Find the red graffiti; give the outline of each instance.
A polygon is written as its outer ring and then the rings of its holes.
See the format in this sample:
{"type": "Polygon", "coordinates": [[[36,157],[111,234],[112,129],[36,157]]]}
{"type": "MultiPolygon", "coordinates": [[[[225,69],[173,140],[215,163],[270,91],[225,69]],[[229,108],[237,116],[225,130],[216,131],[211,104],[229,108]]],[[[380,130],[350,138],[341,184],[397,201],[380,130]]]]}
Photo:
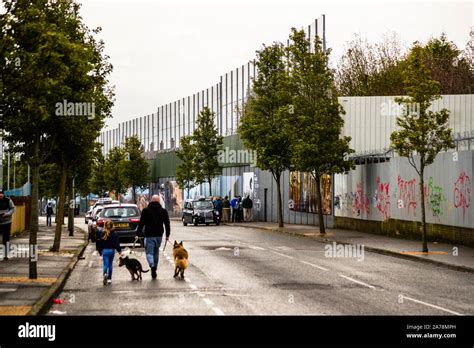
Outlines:
{"type": "Polygon", "coordinates": [[[399,175],[397,179],[398,183],[399,195],[398,194],[399,208],[407,208],[409,212],[411,206],[413,208],[413,212],[416,213],[416,208],[417,204],[416,199],[416,179],[414,178],[408,181],[403,180],[399,175]],[[401,200],[402,205],[400,205],[401,200]]]}
{"type": "Polygon", "coordinates": [[[353,213],[357,212],[357,216],[360,216],[362,212],[369,214],[370,210],[369,198],[367,196],[363,191],[363,187],[362,183],[358,183],[357,186],[357,191],[355,194],[352,205],[353,213]]]}
{"type": "Polygon", "coordinates": [[[465,214],[466,209],[470,207],[471,201],[471,192],[472,188],[471,183],[471,179],[465,172],[461,172],[457,180],[454,185],[454,199],[453,203],[455,208],[461,208],[463,212],[463,219],[465,214]]]}
{"type": "Polygon", "coordinates": [[[383,214],[385,220],[389,219],[390,217],[390,196],[389,192],[390,184],[389,182],[383,183],[381,182],[380,177],[377,177],[376,184],[377,189],[375,194],[376,206],[379,212],[383,214]]]}

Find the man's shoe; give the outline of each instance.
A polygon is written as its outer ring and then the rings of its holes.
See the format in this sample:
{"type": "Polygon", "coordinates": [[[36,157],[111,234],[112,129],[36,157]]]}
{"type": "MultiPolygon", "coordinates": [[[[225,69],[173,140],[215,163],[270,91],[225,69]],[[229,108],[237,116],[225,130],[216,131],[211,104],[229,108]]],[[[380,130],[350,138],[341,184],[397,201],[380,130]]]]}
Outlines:
{"type": "Polygon", "coordinates": [[[111,284],[112,282],[111,278],[110,280],[109,278],[107,281],[107,284],[111,284]]]}
{"type": "Polygon", "coordinates": [[[107,280],[108,282],[107,275],[108,274],[104,274],[103,280],[103,284],[106,285],[107,285],[107,280]]]}
{"type": "Polygon", "coordinates": [[[151,268],[151,273],[152,279],[156,279],[157,278],[157,274],[156,272],[157,268],[156,266],[151,268]]]}

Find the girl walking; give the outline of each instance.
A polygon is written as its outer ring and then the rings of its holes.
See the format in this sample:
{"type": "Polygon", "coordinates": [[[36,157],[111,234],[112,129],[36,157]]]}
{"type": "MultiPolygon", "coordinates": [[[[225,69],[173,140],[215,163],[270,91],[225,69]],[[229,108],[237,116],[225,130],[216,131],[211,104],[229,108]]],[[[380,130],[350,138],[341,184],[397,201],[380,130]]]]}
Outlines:
{"type": "Polygon", "coordinates": [[[118,236],[114,230],[112,221],[105,221],[102,236],[99,237],[101,238],[97,238],[96,246],[99,253],[103,258],[103,285],[111,284],[112,280],[113,261],[116,249],[121,254],[121,249],[118,236]]]}

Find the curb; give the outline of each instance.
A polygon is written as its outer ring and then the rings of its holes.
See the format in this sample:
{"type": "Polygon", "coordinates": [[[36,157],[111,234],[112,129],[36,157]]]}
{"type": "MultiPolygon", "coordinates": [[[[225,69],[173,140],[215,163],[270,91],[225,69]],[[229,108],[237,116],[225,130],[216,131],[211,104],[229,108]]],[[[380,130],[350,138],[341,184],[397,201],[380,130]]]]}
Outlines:
{"type": "MultiPolygon", "coordinates": [[[[394,251],[372,247],[365,246],[365,250],[384,255],[389,256],[430,264],[440,266],[454,270],[463,272],[474,273],[474,268],[459,265],[455,265],[436,260],[426,259],[416,256],[412,255],[404,254],[394,251]]],[[[346,245],[351,243],[340,240],[332,239],[327,237],[324,239],[320,239],[316,237],[285,231],[278,228],[261,227],[253,225],[230,225],[245,228],[258,229],[273,232],[285,234],[305,238],[309,238],[317,241],[321,243],[334,242],[346,245]]]]}
{"type": "MultiPolygon", "coordinates": [[[[51,305],[51,300],[61,292],[70,274],[79,260],[80,257],[84,252],[88,244],[88,241],[84,241],[86,242],[79,246],[78,252],[75,253],[71,261],[61,273],[57,280],[47,289],[43,293],[40,298],[33,306],[26,316],[31,316],[44,315],[46,311],[51,305]]],[[[84,238],[86,238],[86,234],[83,229],[76,228],[84,234],[84,238]]]]}

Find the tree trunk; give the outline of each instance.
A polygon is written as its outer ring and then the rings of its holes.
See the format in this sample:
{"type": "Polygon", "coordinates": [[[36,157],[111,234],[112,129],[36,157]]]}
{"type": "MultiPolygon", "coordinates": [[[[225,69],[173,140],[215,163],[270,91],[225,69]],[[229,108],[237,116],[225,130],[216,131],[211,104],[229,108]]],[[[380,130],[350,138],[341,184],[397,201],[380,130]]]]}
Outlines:
{"type": "Polygon", "coordinates": [[[133,198],[134,203],[137,204],[136,197],[136,191],[135,186],[132,186],[132,190],[133,198]]]}
{"type": "Polygon", "coordinates": [[[420,173],[420,184],[419,189],[420,187],[421,207],[421,220],[422,227],[421,225],[422,231],[422,251],[424,252],[428,252],[427,239],[426,218],[425,204],[424,187],[424,166],[425,165],[421,164],[420,173]]]}
{"type": "Polygon", "coordinates": [[[54,241],[53,246],[51,250],[55,252],[59,251],[60,247],[61,239],[62,226],[64,219],[64,210],[66,199],[67,172],[63,167],[61,176],[59,194],[59,202],[57,208],[57,215],[58,215],[57,219],[58,223],[56,225],[54,241]]]}
{"type": "Polygon", "coordinates": [[[29,241],[30,247],[30,251],[35,251],[34,254],[30,252],[29,267],[29,279],[37,279],[37,243],[38,221],[38,212],[39,178],[39,143],[40,141],[38,137],[34,145],[34,149],[33,158],[30,164],[31,168],[32,176],[31,178],[32,186],[31,219],[30,222],[30,236],[29,241]]]}
{"type": "Polygon", "coordinates": [[[283,221],[282,204],[281,185],[281,173],[277,173],[273,175],[277,185],[277,201],[278,219],[278,223],[280,228],[285,226],[284,225],[283,221]]]}
{"type": "Polygon", "coordinates": [[[322,199],[321,190],[321,179],[319,175],[315,175],[316,189],[316,195],[318,212],[319,226],[320,230],[320,234],[326,234],[325,229],[323,215],[322,199]]]}
{"type": "Polygon", "coordinates": [[[76,199],[75,198],[72,193],[73,191],[72,182],[71,180],[71,185],[69,189],[68,198],[69,198],[68,211],[68,226],[69,236],[73,236],[74,234],[74,205],[72,200],[76,199]]]}

